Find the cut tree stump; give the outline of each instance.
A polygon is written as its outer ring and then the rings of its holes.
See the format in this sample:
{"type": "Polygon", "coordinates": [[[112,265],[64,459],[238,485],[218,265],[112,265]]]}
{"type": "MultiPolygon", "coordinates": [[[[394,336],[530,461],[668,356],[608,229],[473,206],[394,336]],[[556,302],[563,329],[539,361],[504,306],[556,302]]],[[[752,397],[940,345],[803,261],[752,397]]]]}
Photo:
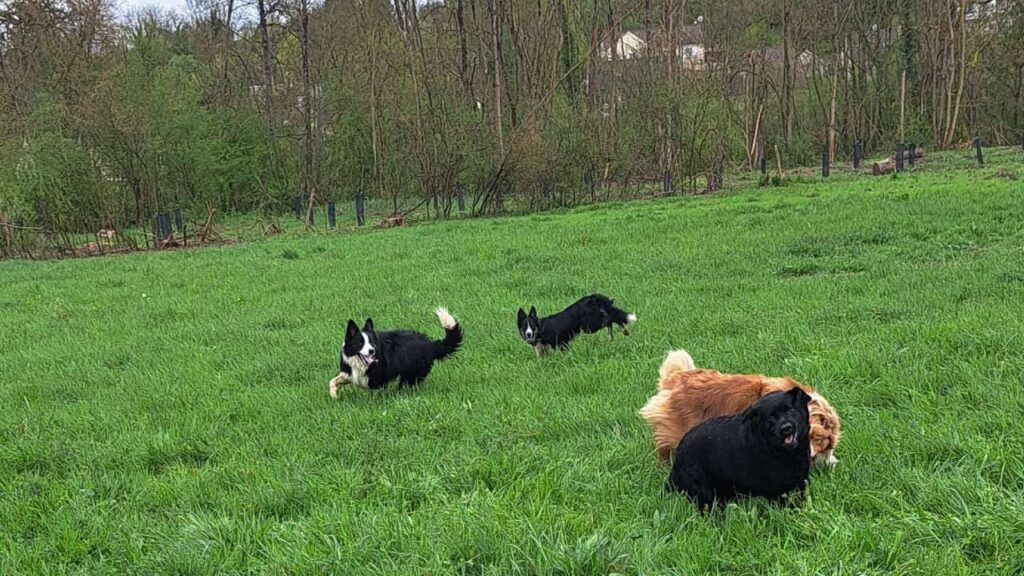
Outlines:
{"type": "MultiPolygon", "coordinates": [[[[886,159],[872,163],[872,175],[876,176],[889,174],[895,171],[896,167],[896,161],[895,154],[886,159]]],[[[909,150],[905,151],[904,156],[904,160],[908,160],[912,153],[915,160],[924,159],[925,151],[923,147],[915,147],[913,151],[909,150]]]]}

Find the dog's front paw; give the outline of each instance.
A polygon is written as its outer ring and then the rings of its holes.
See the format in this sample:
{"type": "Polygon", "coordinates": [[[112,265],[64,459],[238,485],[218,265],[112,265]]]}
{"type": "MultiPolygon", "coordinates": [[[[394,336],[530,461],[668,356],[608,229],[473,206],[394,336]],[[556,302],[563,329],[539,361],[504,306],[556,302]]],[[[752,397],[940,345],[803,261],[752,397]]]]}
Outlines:
{"type": "Polygon", "coordinates": [[[339,384],[344,383],[348,379],[346,374],[343,372],[334,378],[329,382],[329,394],[332,399],[338,399],[338,392],[339,384]]]}

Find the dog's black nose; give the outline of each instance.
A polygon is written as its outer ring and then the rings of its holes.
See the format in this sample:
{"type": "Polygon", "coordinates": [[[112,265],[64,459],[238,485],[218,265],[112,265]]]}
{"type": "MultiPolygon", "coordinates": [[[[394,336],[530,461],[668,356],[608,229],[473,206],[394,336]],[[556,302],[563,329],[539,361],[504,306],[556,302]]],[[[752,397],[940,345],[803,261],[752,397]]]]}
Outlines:
{"type": "Polygon", "coordinates": [[[791,434],[795,431],[795,427],[793,423],[789,422],[784,422],[780,428],[780,432],[785,436],[789,436],[791,434]]]}

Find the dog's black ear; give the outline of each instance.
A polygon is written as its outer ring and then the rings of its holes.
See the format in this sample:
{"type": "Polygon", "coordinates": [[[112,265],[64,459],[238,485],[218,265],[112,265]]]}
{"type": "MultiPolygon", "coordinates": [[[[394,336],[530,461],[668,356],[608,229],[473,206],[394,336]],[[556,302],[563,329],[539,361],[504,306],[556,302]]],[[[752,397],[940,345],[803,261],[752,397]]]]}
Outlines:
{"type": "Polygon", "coordinates": [[[358,326],[353,320],[349,319],[347,324],[346,333],[346,340],[355,339],[358,335],[360,331],[358,326]]]}
{"type": "Polygon", "coordinates": [[[537,313],[535,307],[531,306],[529,313],[529,317],[533,318],[537,318],[537,313]]]}
{"type": "Polygon", "coordinates": [[[767,437],[769,433],[767,429],[768,413],[763,405],[763,399],[750,407],[743,413],[742,424],[757,435],[763,437],[767,437]]]}
{"type": "Polygon", "coordinates": [[[811,401],[811,397],[803,389],[798,386],[786,392],[791,398],[794,405],[799,406],[806,406],[811,401]]]}
{"type": "Polygon", "coordinates": [[[747,409],[743,414],[743,420],[742,420],[744,424],[749,424],[758,422],[762,417],[762,408],[758,404],[754,404],[747,409]]]}
{"type": "Polygon", "coordinates": [[[364,324],[363,331],[370,333],[374,333],[374,326],[372,318],[368,317],[364,324]]]}
{"type": "Polygon", "coordinates": [[[517,323],[521,323],[525,320],[527,315],[526,314],[522,308],[518,308],[517,319],[517,323]]]}

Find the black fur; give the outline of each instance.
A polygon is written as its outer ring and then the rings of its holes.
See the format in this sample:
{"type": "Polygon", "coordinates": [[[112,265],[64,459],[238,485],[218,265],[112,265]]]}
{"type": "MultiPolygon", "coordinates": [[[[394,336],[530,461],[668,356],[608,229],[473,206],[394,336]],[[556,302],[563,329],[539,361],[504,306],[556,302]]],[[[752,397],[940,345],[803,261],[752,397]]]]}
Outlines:
{"type": "Polygon", "coordinates": [[[666,489],[670,491],[683,491],[703,511],[719,502],[727,502],[743,496],[762,496],[779,504],[785,494],[795,490],[802,491],[808,479],[810,456],[808,408],[809,397],[800,387],[787,391],[768,394],[741,414],[713,418],[698,425],[684,436],[676,449],[666,489]],[[795,433],[795,444],[787,445],[783,439],[795,433]]]}
{"type": "Polygon", "coordinates": [[[432,340],[425,335],[411,330],[375,331],[372,319],[368,318],[361,331],[354,321],[349,320],[340,356],[340,371],[349,376],[351,383],[360,384],[372,389],[380,389],[397,377],[401,386],[418,384],[428,376],[435,361],[444,359],[456,352],[461,344],[463,336],[460,323],[456,323],[452,329],[445,329],[445,337],[440,340],[432,340]],[[346,357],[357,357],[368,342],[370,353],[362,360],[371,360],[363,383],[352,380],[354,370],[346,361],[346,357]],[[362,340],[365,333],[366,341],[362,340]]]}
{"type": "Polygon", "coordinates": [[[594,333],[604,328],[608,328],[609,334],[613,335],[613,325],[619,325],[625,335],[629,334],[627,326],[631,322],[628,313],[616,307],[611,299],[601,294],[593,294],[582,298],[561,312],[539,319],[535,307],[531,307],[528,314],[521,307],[518,311],[517,324],[520,335],[524,341],[533,346],[566,349],[571,341],[581,333],[594,333]]]}

